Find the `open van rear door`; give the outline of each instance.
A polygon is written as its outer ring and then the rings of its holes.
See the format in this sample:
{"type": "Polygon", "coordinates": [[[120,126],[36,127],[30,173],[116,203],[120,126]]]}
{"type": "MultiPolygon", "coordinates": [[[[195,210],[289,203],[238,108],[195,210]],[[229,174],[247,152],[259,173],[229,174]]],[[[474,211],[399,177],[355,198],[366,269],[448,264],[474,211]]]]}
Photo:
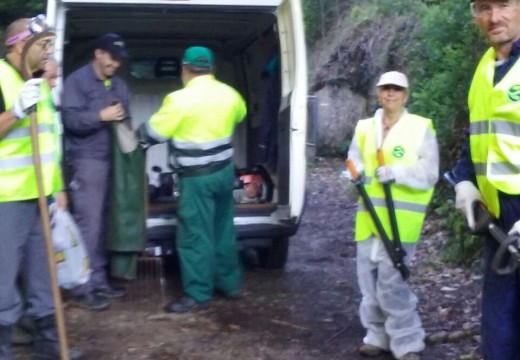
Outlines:
{"type": "Polygon", "coordinates": [[[306,170],[306,138],[307,116],[307,66],[302,8],[299,0],[284,0],[278,8],[278,21],[281,53],[282,77],[282,96],[279,119],[282,131],[290,132],[289,136],[290,142],[279,143],[279,152],[284,152],[290,155],[287,169],[280,168],[283,173],[279,174],[281,182],[287,182],[279,186],[291,189],[280,200],[280,204],[290,204],[289,217],[299,222],[304,207],[306,170]]]}

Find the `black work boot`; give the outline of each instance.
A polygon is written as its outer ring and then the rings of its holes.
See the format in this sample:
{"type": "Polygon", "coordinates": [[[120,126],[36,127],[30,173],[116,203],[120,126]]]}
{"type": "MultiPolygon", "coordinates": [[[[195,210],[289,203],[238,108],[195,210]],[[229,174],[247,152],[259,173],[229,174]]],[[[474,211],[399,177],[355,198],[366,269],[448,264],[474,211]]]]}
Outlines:
{"type": "Polygon", "coordinates": [[[12,333],[11,327],[3,326],[0,325],[0,359],[5,360],[14,360],[14,357],[11,351],[11,331],[12,333]]]}
{"type": "Polygon", "coordinates": [[[23,315],[21,319],[14,325],[12,329],[11,340],[12,345],[16,346],[17,345],[28,345],[32,344],[33,340],[34,328],[34,324],[33,319],[26,315],[23,315]]]}
{"type": "MultiPolygon", "coordinates": [[[[59,360],[61,359],[60,352],[59,339],[54,314],[45,317],[35,320],[35,331],[32,355],[34,359],[59,360]]],[[[80,351],[73,349],[69,349],[69,359],[74,360],[81,359],[82,355],[80,351]]]]}

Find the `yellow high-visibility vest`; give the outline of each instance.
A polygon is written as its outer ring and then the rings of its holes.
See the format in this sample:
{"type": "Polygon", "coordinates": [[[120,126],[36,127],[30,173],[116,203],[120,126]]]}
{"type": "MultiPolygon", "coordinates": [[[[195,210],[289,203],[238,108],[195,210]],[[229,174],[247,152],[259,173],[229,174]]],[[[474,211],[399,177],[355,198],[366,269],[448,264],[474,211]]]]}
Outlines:
{"type": "Polygon", "coordinates": [[[151,118],[146,127],[147,133],[153,138],[160,142],[170,141],[178,167],[183,168],[195,168],[230,160],[233,154],[232,137],[235,126],[244,119],[247,112],[245,102],[239,93],[231,87],[215,79],[213,75],[202,75],[191,80],[183,89],[173,92],[166,96],[161,107],[151,118]]]}
{"type": "MultiPolygon", "coordinates": [[[[434,129],[431,120],[405,112],[394,126],[383,142],[382,149],[386,165],[412,166],[418,161],[418,153],[423,139],[427,131],[434,133],[434,129]]],[[[389,238],[393,239],[388,212],[386,206],[383,185],[376,180],[375,172],[378,166],[377,153],[377,134],[376,117],[358,121],[355,132],[355,136],[362,153],[365,176],[365,188],[373,204],[377,214],[389,238]]],[[[428,205],[433,193],[433,188],[429,190],[421,190],[398,184],[392,184],[391,189],[401,242],[406,243],[414,243],[418,241],[428,205]]],[[[359,198],[355,230],[355,241],[363,241],[374,235],[380,237],[370,216],[359,198]]]]}
{"type": "Polygon", "coordinates": [[[497,217],[500,216],[500,206],[498,196],[498,190],[508,194],[520,194],[520,61],[516,62],[501,81],[494,85],[496,54],[491,47],[483,56],[475,72],[468,96],[468,102],[470,113],[470,144],[471,158],[474,165],[478,187],[489,211],[497,217]]]}
{"type": "MultiPolygon", "coordinates": [[[[38,198],[38,193],[35,170],[33,164],[30,131],[30,118],[26,117],[17,121],[8,133],[0,139],[0,202],[20,201],[38,198]]],[[[46,197],[62,189],[62,182],[55,128],[56,124],[55,112],[50,89],[47,83],[43,82],[41,86],[41,99],[37,106],[40,152],[44,190],[46,197]]],[[[11,109],[17,98],[24,82],[19,73],[9,64],[4,60],[0,60],[0,86],[6,109],[11,109]]]]}

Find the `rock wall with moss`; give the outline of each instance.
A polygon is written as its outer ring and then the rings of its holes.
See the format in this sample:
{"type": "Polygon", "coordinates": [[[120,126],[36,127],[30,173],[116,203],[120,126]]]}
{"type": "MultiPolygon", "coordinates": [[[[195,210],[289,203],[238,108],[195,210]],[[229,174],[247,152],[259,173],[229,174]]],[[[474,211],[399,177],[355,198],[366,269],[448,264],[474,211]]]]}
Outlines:
{"type": "Polygon", "coordinates": [[[317,148],[319,154],[343,154],[349,144],[356,123],[359,119],[371,116],[377,107],[375,84],[380,74],[386,71],[398,70],[407,73],[411,81],[409,110],[433,119],[443,151],[443,169],[452,166],[452,159],[456,157],[467,122],[466,96],[472,74],[485,45],[472,21],[468,2],[464,0],[421,1],[417,0],[356,0],[346,1],[324,0],[303,0],[306,19],[309,59],[309,76],[310,92],[319,98],[319,112],[317,148]],[[314,15],[307,16],[310,9],[314,15]]]}

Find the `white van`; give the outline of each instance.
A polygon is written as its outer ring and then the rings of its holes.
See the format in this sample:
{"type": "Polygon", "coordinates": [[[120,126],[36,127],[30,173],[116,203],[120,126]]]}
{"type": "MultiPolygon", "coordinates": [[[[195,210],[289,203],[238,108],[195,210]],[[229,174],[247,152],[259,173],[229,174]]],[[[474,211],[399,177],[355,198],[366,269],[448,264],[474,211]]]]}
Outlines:
{"type": "MultiPolygon", "coordinates": [[[[185,49],[194,45],[206,46],[213,50],[216,60],[216,77],[232,86],[242,94],[248,105],[247,119],[237,128],[234,140],[235,153],[233,161],[237,170],[235,223],[240,247],[253,247],[258,250],[260,264],[266,268],[282,268],[286,264],[290,236],[296,232],[304,209],[306,166],[307,88],[306,56],[301,4],[299,0],[79,0],[48,0],[47,11],[48,20],[57,32],[55,56],[62,65],[62,75],[65,76],[90,60],[96,38],[107,32],[115,32],[123,35],[130,58],[118,72],[130,86],[132,119],[134,127],[148,120],[153,112],[157,110],[166,94],[182,87],[180,76],[180,60],[185,49]],[[257,181],[257,191],[250,194],[244,189],[244,182],[257,181]]],[[[167,145],[157,145],[147,150],[146,165],[150,186],[147,226],[148,243],[162,254],[170,254],[173,248],[176,222],[176,177],[169,163],[170,158],[167,145]]]]}

